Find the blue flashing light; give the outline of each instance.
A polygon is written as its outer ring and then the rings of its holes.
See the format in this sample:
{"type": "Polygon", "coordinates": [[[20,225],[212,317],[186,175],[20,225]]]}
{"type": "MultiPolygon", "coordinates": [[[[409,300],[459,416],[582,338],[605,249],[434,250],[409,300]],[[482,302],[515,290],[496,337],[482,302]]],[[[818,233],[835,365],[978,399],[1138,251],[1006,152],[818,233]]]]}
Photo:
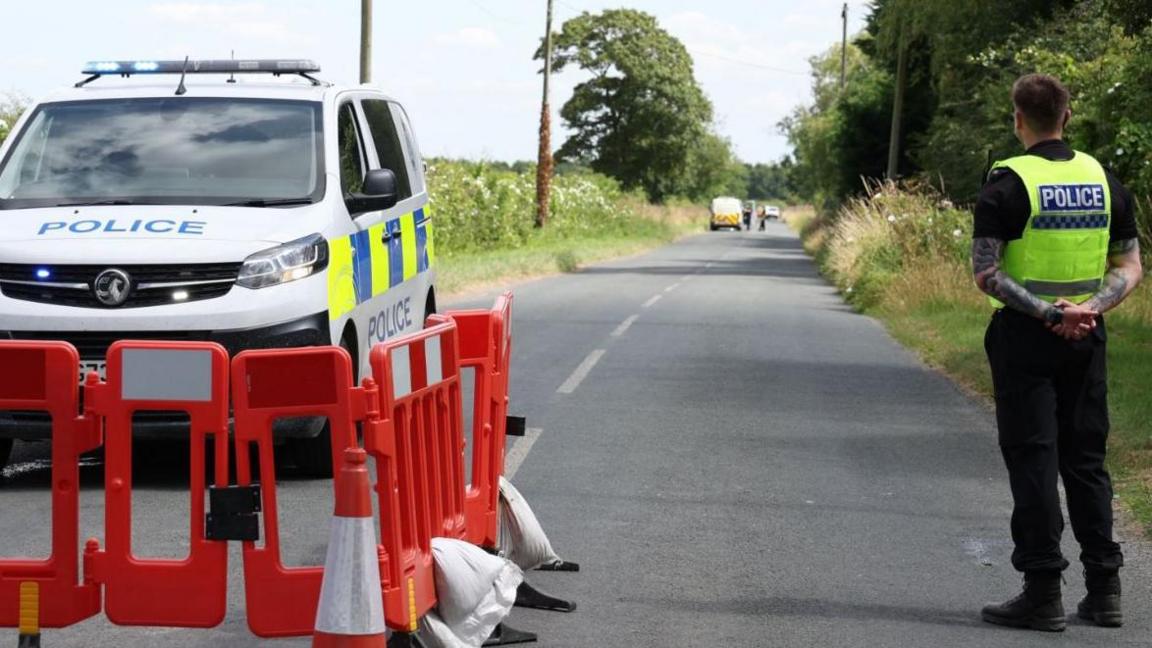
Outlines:
{"type": "Polygon", "coordinates": [[[120,69],[120,65],[118,62],[107,61],[88,63],[83,70],[88,73],[101,73],[116,72],[120,69]]]}
{"type": "Polygon", "coordinates": [[[51,277],[51,271],[46,268],[38,268],[35,272],[35,276],[39,279],[47,279],[51,277]]]}
{"type": "Polygon", "coordinates": [[[133,69],[138,72],[154,72],[159,70],[159,64],[154,61],[138,61],[133,64],[133,69]]]}

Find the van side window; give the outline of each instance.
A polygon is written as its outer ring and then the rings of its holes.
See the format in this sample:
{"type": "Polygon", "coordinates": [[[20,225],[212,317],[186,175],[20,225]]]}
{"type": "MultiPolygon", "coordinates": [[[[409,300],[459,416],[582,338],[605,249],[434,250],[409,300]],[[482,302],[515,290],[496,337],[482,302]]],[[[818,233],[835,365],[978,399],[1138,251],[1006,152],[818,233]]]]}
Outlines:
{"type": "Polygon", "coordinates": [[[424,167],[421,154],[416,144],[409,121],[405,112],[399,104],[392,103],[393,116],[400,126],[407,146],[411,182],[414,192],[423,192],[425,188],[424,167]]]}
{"type": "Polygon", "coordinates": [[[362,104],[373,138],[381,167],[391,170],[396,175],[398,200],[402,200],[412,195],[412,190],[401,141],[387,101],[371,99],[363,99],[362,104]]]}
{"type": "Polygon", "coordinates": [[[361,192],[365,173],[365,160],[362,141],[359,134],[355,112],[352,103],[345,103],[340,107],[338,115],[338,145],[341,189],[344,195],[361,192]]]}

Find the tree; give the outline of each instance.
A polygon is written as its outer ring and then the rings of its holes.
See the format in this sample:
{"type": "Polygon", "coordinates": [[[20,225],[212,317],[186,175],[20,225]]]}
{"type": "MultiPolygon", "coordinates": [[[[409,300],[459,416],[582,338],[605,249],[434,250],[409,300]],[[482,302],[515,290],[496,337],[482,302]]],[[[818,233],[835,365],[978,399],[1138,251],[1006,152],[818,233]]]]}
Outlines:
{"type": "MultiPolygon", "coordinates": [[[[559,159],[587,163],[595,170],[618,179],[625,188],[640,188],[654,201],[692,192],[691,161],[696,147],[708,137],[713,108],[694,78],[692,60],[682,43],[660,28],[654,16],[635,10],[622,9],[593,14],[586,12],[565,22],[554,40],[553,71],[559,72],[574,64],[592,77],[576,86],[572,97],[563,106],[560,114],[573,134],[558,150],[559,159]]],[[[537,59],[543,58],[543,47],[535,53],[537,59]]]]}
{"type": "Polygon", "coordinates": [[[793,185],[793,163],[790,157],[785,157],[779,162],[768,164],[759,163],[746,165],[748,178],[746,196],[751,199],[758,200],[793,201],[796,196],[796,191],[793,185]]]}
{"type": "Polygon", "coordinates": [[[6,98],[0,101],[0,144],[4,141],[16,122],[27,108],[30,103],[29,99],[21,95],[13,94],[9,94],[6,98]]]}
{"type": "Polygon", "coordinates": [[[708,200],[720,196],[731,196],[744,197],[748,182],[747,170],[744,164],[736,158],[729,140],[710,131],[703,134],[695,144],[689,156],[687,169],[688,175],[683,188],[678,194],[697,200],[708,200]]]}
{"type": "Polygon", "coordinates": [[[824,207],[833,207],[846,196],[863,190],[862,178],[880,178],[884,174],[892,100],[892,75],[869,59],[857,44],[850,42],[847,54],[847,84],[843,92],[839,89],[840,45],[835,45],[824,53],[811,59],[814,101],[811,105],[799,107],[778,125],[794,148],[796,190],[803,196],[824,207]]]}

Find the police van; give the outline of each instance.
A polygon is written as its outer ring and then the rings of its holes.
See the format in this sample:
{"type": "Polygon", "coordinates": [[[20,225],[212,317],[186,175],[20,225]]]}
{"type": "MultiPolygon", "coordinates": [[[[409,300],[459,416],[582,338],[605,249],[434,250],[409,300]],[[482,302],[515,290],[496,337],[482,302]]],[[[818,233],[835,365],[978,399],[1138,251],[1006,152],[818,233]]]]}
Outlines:
{"type": "MultiPolygon", "coordinates": [[[[102,371],[106,349],[117,339],[218,341],[233,354],[245,349],[337,344],[348,350],[363,376],[372,344],[420,327],[436,307],[433,239],[423,161],[407,113],[397,101],[368,86],[341,87],[317,79],[318,65],[306,60],[104,61],[87,64],[82,81],[35,104],[19,119],[0,151],[0,339],[69,341],[78,349],[86,369],[102,371]]],[[[306,474],[331,474],[330,432],[322,420],[276,428],[296,465],[306,474]]],[[[0,415],[0,468],[8,461],[13,439],[47,438],[51,426],[45,414],[3,411],[0,415]]],[[[172,434],[174,420],[138,420],[137,434],[172,434]]]]}

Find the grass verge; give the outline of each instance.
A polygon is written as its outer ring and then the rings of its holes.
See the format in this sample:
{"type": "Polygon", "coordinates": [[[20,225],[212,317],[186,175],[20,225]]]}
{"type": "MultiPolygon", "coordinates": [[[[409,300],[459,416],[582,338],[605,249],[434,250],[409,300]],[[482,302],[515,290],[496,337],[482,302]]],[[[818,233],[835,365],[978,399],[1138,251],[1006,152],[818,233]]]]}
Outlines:
{"type": "MultiPolygon", "coordinates": [[[[929,365],[938,369],[991,405],[992,385],[982,340],[992,310],[972,284],[968,268],[959,258],[937,255],[917,255],[914,249],[902,247],[907,254],[897,271],[884,267],[881,274],[861,267],[878,263],[869,254],[836,249],[874,238],[899,238],[900,218],[940,218],[940,213],[929,208],[919,215],[899,215],[891,222],[889,214],[882,204],[871,234],[862,232],[859,221],[846,227],[844,213],[831,222],[808,214],[790,221],[804,239],[806,249],[817,258],[823,272],[837,284],[846,298],[861,310],[878,318],[898,341],[915,351],[929,365]],[[867,288],[863,295],[854,295],[853,285],[867,288]]],[[[1152,536],[1152,400],[1147,394],[1152,378],[1152,281],[1145,281],[1125,303],[1108,316],[1109,350],[1109,396],[1112,427],[1109,442],[1109,465],[1117,495],[1147,538],[1152,536]]],[[[890,242],[894,246],[904,246],[904,242],[890,242]]]]}
{"type": "Polygon", "coordinates": [[[635,215],[632,227],[608,233],[564,236],[555,235],[546,230],[528,238],[522,245],[442,255],[437,259],[439,291],[447,297],[514,281],[558,273],[573,272],[590,263],[638,253],[669,243],[685,235],[705,231],[707,220],[701,207],[636,205],[632,208],[635,215]]]}

